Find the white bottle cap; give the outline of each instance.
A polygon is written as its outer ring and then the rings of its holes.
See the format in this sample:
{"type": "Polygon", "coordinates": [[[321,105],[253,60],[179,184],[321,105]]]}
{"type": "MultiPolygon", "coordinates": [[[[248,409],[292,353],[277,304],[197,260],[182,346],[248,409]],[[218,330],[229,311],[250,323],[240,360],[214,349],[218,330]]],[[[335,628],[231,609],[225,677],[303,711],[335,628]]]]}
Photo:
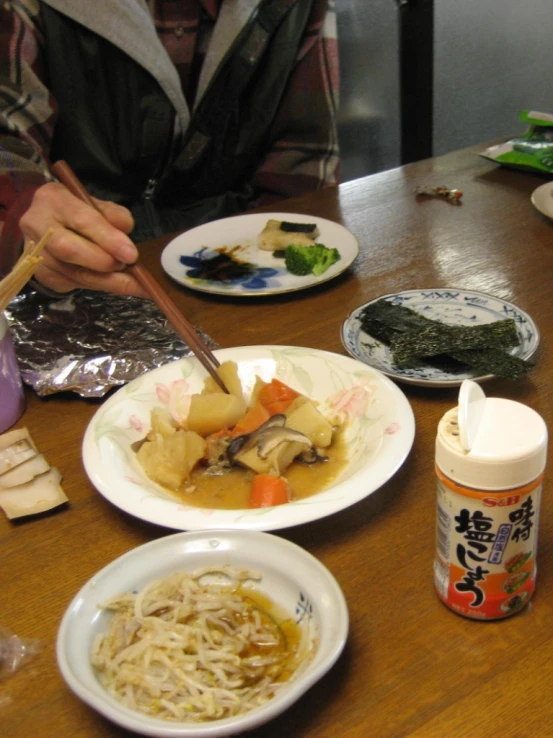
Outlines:
{"type": "Polygon", "coordinates": [[[472,435],[470,448],[466,450],[461,442],[458,407],[453,408],[444,415],[439,424],[436,442],[436,464],[447,477],[460,484],[479,490],[505,490],[515,488],[531,482],[541,474],[545,467],[547,451],[547,428],[544,421],[536,411],[520,403],[501,398],[485,398],[479,409],[479,421],[476,430],[472,435]]]}

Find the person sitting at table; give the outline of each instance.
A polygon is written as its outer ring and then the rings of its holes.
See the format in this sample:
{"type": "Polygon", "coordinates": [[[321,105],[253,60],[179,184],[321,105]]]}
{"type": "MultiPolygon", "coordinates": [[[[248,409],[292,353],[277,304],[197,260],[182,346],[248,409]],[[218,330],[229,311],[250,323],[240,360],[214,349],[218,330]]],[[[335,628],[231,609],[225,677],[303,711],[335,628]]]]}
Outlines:
{"type": "Polygon", "coordinates": [[[23,241],[37,240],[51,227],[55,228],[35,277],[46,287],[60,293],[81,287],[142,296],[141,287],[122,269],[138,257],[133,241],[141,241],[337,183],[339,163],[335,116],[338,92],[338,67],[335,14],[332,0],[101,0],[84,4],[69,0],[7,0],[0,8],[0,54],[3,67],[10,72],[0,84],[0,267],[5,274],[19,254],[23,241]],[[49,164],[64,158],[99,204],[104,216],[80,201],[50,175],[49,164]]]}

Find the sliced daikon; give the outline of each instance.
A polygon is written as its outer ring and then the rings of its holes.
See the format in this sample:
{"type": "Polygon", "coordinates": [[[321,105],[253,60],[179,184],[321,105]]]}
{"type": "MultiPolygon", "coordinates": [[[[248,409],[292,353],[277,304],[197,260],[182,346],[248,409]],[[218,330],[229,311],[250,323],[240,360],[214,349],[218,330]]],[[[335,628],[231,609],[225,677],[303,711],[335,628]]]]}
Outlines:
{"type": "Polygon", "coordinates": [[[50,469],[50,465],[42,454],[35,454],[33,457],[6,472],[0,476],[0,488],[5,489],[30,482],[35,477],[46,472],[50,469]]]}
{"type": "Polygon", "coordinates": [[[12,469],[37,455],[38,451],[31,437],[27,428],[21,428],[0,435],[0,475],[12,469]]]}
{"type": "Polygon", "coordinates": [[[30,482],[8,489],[0,489],[0,505],[9,519],[35,514],[49,510],[68,501],[60,483],[62,478],[59,470],[53,467],[47,472],[36,477],[30,482]]]}

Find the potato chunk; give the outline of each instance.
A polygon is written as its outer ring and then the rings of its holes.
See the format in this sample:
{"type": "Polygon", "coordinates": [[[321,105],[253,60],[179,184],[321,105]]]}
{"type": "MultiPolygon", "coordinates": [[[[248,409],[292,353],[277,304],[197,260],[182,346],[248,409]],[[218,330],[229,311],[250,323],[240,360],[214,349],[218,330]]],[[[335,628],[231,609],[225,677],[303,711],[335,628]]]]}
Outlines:
{"type": "Polygon", "coordinates": [[[321,414],[312,401],[302,398],[303,401],[292,406],[287,412],[286,426],[302,433],[309,438],[313,445],[324,448],[329,446],[332,441],[333,428],[329,421],[321,414]]]}
{"type": "Polygon", "coordinates": [[[205,454],[206,444],[205,440],[196,433],[191,431],[180,430],[167,437],[155,433],[152,439],[143,443],[137,453],[138,460],[148,477],[159,484],[172,490],[178,490],[188,479],[193,468],[205,454]]]}
{"type": "Polygon", "coordinates": [[[174,434],[178,430],[178,425],[166,408],[158,407],[154,407],[151,412],[150,416],[151,424],[151,428],[149,436],[153,437],[157,434],[168,437],[174,434]]]}
{"type": "MultiPolygon", "coordinates": [[[[235,361],[228,361],[222,363],[217,369],[217,373],[223,382],[229,393],[243,399],[243,390],[240,379],[238,375],[238,367],[235,361]]],[[[212,393],[223,393],[223,391],[214,379],[209,375],[204,382],[204,388],[201,394],[212,393]]]]}
{"type": "Polygon", "coordinates": [[[276,476],[281,476],[299,454],[306,449],[306,445],[295,441],[285,441],[276,446],[264,459],[259,455],[257,445],[244,452],[240,452],[235,456],[235,460],[244,466],[248,467],[258,474],[272,474],[276,476]]]}
{"type": "Polygon", "coordinates": [[[188,429],[195,432],[204,437],[224,428],[231,428],[246,414],[247,406],[245,400],[237,395],[221,393],[192,395],[187,422],[188,429]]]}

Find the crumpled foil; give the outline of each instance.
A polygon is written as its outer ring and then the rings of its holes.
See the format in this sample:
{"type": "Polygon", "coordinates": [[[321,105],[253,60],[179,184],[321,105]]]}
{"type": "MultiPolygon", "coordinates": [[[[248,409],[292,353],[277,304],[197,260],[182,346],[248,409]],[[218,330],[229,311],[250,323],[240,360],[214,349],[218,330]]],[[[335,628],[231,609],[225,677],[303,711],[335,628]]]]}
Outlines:
{"type": "MultiPolygon", "coordinates": [[[[9,323],[23,381],[34,389],[40,397],[64,391],[71,391],[88,398],[104,396],[111,388],[125,384],[138,376],[173,360],[192,355],[192,351],[174,331],[154,302],[147,299],[118,296],[103,292],[80,290],[62,297],[51,297],[29,288],[13,300],[4,312],[9,323]]],[[[199,329],[200,338],[211,348],[218,348],[218,344],[199,329]]]]}

